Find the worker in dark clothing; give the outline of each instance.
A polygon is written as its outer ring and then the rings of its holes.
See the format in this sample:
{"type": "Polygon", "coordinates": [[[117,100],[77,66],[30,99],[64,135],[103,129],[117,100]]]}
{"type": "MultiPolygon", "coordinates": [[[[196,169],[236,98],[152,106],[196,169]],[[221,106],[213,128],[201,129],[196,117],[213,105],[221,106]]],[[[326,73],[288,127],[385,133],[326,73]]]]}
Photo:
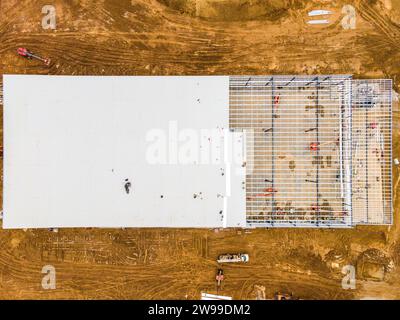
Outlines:
{"type": "Polygon", "coordinates": [[[131,181],[130,183],[128,179],[125,179],[125,185],[124,185],[126,193],[129,194],[129,193],[131,186],[131,181]]]}

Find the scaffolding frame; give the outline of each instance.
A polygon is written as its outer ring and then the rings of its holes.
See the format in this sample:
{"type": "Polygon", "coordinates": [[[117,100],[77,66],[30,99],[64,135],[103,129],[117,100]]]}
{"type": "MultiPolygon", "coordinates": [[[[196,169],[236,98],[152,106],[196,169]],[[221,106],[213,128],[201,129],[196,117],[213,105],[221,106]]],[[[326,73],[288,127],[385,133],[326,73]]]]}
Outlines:
{"type": "MultiPolygon", "coordinates": [[[[246,175],[246,216],[248,227],[349,227],[362,222],[353,217],[353,180],[354,172],[353,141],[357,127],[353,130],[353,109],[357,112],[357,98],[353,91],[353,86],[359,87],[350,75],[288,76],[230,76],[230,129],[251,132],[254,145],[251,150],[247,149],[247,165],[252,168],[246,175]],[[310,140],[315,148],[311,151],[310,140]]],[[[391,203],[391,196],[387,196],[387,184],[391,185],[391,178],[385,170],[382,182],[384,186],[383,200],[391,203]]],[[[391,115],[390,98],[384,90],[379,98],[386,103],[383,107],[384,111],[391,115]]],[[[391,161],[391,138],[385,136],[383,140],[387,161],[391,161]]],[[[391,220],[391,210],[385,210],[385,216],[391,220]]],[[[376,224],[386,224],[389,219],[383,219],[376,224]]],[[[391,127],[385,127],[385,133],[391,132],[391,127]]],[[[357,217],[361,208],[355,205],[357,217]]],[[[390,84],[385,82],[385,89],[390,84]]]]}
{"type": "Polygon", "coordinates": [[[391,96],[392,88],[392,80],[388,79],[375,79],[371,80],[353,80],[352,103],[353,115],[352,119],[354,142],[359,145],[363,143],[363,148],[354,151],[352,163],[355,170],[353,173],[355,184],[353,190],[353,198],[355,215],[353,217],[353,224],[382,225],[388,225],[392,224],[392,120],[392,100],[391,96]],[[360,175],[361,170],[365,173],[360,175]]]}

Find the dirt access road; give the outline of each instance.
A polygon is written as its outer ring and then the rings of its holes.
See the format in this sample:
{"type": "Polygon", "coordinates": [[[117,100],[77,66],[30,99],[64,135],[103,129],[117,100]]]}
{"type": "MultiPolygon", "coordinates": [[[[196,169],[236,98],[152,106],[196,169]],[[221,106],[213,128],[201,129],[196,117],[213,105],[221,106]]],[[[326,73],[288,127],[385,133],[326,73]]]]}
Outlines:
{"type": "MultiPolygon", "coordinates": [[[[366,78],[394,78],[396,90],[400,85],[400,3],[396,1],[285,1],[237,0],[142,0],[50,1],[56,9],[56,30],[43,30],[41,9],[48,1],[0,0],[0,73],[71,75],[153,75],[296,74],[344,73],[366,78]],[[335,11],[331,24],[323,27],[306,25],[308,10],[321,8],[335,11]],[[20,45],[52,59],[51,67],[17,57],[15,52],[20,45]],[[343,17],[341,11],[344,4],[352,4],[356,10],[356,29],[344,30],[340,21],[343,17]]],[[[275,291],[290,291],[302,299],[344,299],[377,296],[385,298],[399,298],[400,288],[398,210],[399,204],[395,188],[395,223],[393,227],[360,227],[350,230],[252,230],[250,234],[243,231],[139,229],[114,230],[108,229],[67,229],[54,233],[45,230],[11,231],[0,230],[0,299],[19,298],[90,298],[199,299],[201,291],[215,292],[216,255],[231,251],[244,251],[250,253],[250,264],[224,267],[226,279],[222,293],[237,299],[256,299],[259,287],[264,285],[266,297],[270,299],[275,291]],[[380,282],[358,281],[356,290],[342,290],[340,271],[330,268],[329,252],[342,256],[342,263],[356,264],[361,254],[371,248],[377,249],[397,266],[386,274],[385,280],[380,282]],[[42,290],[42,266],[51,264],[57,269],[57,286],[56,290],[42,290]]],[[[394,158],[399,156],[399,127],[394,125],[394,158]]],[[[394,185],[398,187],[398,172],[394,171],[394,185]]],[[[393,120],[398,121],[398,110],[393,120]]]]}

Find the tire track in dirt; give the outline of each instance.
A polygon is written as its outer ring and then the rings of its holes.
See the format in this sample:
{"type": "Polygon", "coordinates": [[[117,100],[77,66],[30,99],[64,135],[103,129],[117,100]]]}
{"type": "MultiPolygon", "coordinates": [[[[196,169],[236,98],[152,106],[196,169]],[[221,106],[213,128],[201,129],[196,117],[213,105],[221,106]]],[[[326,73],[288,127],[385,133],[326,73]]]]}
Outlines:
{"type": "MultiPolygon", "coordinates": [[[[338,22],[328,28],[314,29],[304,24],[303,12],[276,22],[264,21],[215,22],[185,16],[169,9],[155,1],[136,0],[141,10],[130,10],[129,18],[124,20],[110,9],[103,8],[101,1],[67,6],[74,16],[94,23],[86,26],[64,23],[64,28],[55,33],[39,30],[32,21],[32,32],[20,31],[27,27],[18,20],[20,12],[17,6],[10,7],[0,22],[0,65],[7,73],[72,74],[235,74],[303,73],[303,66],[311,67],[322,65],[321,69],[306,69],[305,72],[358,73],[366,72],[381,50],[398,49],[398,29],[371,6],[359,1],[359,9],[366,12],[360,17],[370,23],[359,27],[353,32],[343,33],[338,22]],[[50,56],[54,62],[50,69],[34,62],[22,60],[14,54],[19,45],[50,56]],[[364,65],[359,72],[352,64],[355,60],[364,65]],[[104,24],[106,19],[118,20],[118,23],[104,24]],[[337,61],[341,62],[337,68],[330,65],[337,61]],[[78,16],[80,11],[86,14],[84,19],[78,16]]],[[[20,233],[1,230],[0,235],[0,274],[1,298],[117,298],[183,298],[185,293],[192,298],[199,298],[200,290],[215,290],[214,273],[217,267],[215,260],[200,258],[179,248],[183,254],[151,264],[139,263],[135,265],[125,257],[119,257],[110,265],[85,260],[79,248],[83,240],[73,240],[72,244],[66,244],[62,247],[70,250],[70,260],[64,262],[40,257],[44,246],[33,247],[30,243],[32,239],[44,239],[47,231],[40,231],[21,240],[21,244],[15,248],[9,247],[12,240],[21,237],[20,233]],[[55,292],[44,292],[40,290],[41,269],[44,264],[53,264],[56,268],[59,287],[55,292]]],[[[287,289],[309,298],[339,298],[350,297],[350,293],[342,291],[338,276],[314,268],[309,276],[305,267],[291,264],[302,272],[287,272],[282,265],[289,264],[284,256],[276,258],[266,254],[266,261],[259,259],[249,265],[227,266],[224,293],[240,298],[248,297],[255,283],[266,284],[270,290],[287,289]],[[275,259],[280,259],[280,266],[268,265],[275,259]]],[[[209,235],[213,258],[220,252],[237,248],[249,248],[248,243],[257,244],[259,255],[284,249],[273,245],[284,240],[286,248],[302,246],[304,239],[318,245],[324,239],[332,239],[326,248],[353,242],[360,246],[363,242],[357,238],[359,230],[338,231],[335,237],[326,232],[298,230],[284,231],[267,230],[263,233],[258,233],[250,240],[242,240],[230,234],[220,237],[214,234],[209,235]]],[[[100,236],[108,231],[96,231],[95,239],[87,240],[85,244],[94,248],[103,241],[100,236]]],[[[120,239],[122,246],[130,246],[141,241],[138,237],[120,239]]],[[[36,10],[34,1],[22,1],[25,12],[36,10]]],[[[158,253],[169,249],[171,243],[161,240],[158,253]]],[[[119,248],[116,244],[102,243],[99,250],[108,246],[119,248]]],[[[52,237],[47,243],[64,242],[52,237]]],[[[380,232],[367,231],[371,238],[380,232]]],[[[178,231],[183,239],[186,231],[178,231]]],[[[76,235],[87,231],[75,230],[76,235]]]]}
{"type": "Polygon", "coordinates": [[[358,7],[360,14],[364,19],[376,27],[376,29],[380,31],[386,37],[395,48],[400,49],[400,28],[390,21],[390,19],[386,16],[382,16],[378,11],[365,1],[359,1],[358,7]]]}
{"type": "MultiPolygon", "coordinates": [[[[95,47],[91,46],[85,47],[84,43],[77,45],[73,34],[69,34],[70,43],[61,32],[53,40],[49,37],[41,42],[40,37],[46,38],[40,33],[33,41],[29,42],[30,36],[35,38],[36,34],[29,34],[25,38],[12,36],[13,41],[18,40],[30,46],[45,47],[51,47],[50,55],[55,56],[62,56],[62,60],[69,64],[87,65],[100,64],[111,67],[113,65],[136,64],[140,61],[147,63],[157,60],[157,63],[173,65],[177,64],[195,66],[198,70],[201,65],[226,65],[237,62],[243,62],[246,58],[248,65],[258,63],[259,59],[251,57],[257,57],[260,52],[267,52],[275,45],[274,51],[281,51],[278,57],[285,62],[299,62],[318,55],[319,50],[309,46],[308,50],[299,50],[297,54],[285,54],[288,48],[284,46],[275,46],[280,41],[272,39],[272,43],[266,43],[266,36],[271,26],[264,23],[252,23],[253,30],[239,28],[240,24],[224,24],[230,31],[225,31],[221,26],[204,28],[205,23],[201,23],[194,19],[175,15],[173,23],[171,16],[169,22],[179,31],[174,33],[155,30],[153,34],[148,33],[139,35],[144,39],[134,39],[130,35],[126,40],[133,46],[135,42],[150,52],[139,52],[135,51],[131,53],[113,48],[109,49],[106,45],[96,44],[95,47]],[[169,51],[163,52],[158,51],[154,53],[149,45],[152,41],[181,47],[182,51],[178,58],[169,51]],[[204,36],[206,32],[216,34],[210,47],[210,39],[204,36]],[[165,37],[169,36],[171,40],[155,41],[150,38],[165,37]],[[252,35],[251,42],[245,40],[252,35]],[[92,56],[93,51],[100,54],[92,56]],[[253,31],[262,29],[266,31],[253,31]],[[258,41],[253,38],[260,37],[258,41]],[[248,55],[242,55],[245,51],[248,55]]],[[[332,59],[342,56],[345,46],[336,50],[326,50],[325,58],[332,59]]],[[[15,43],[10,42],[6,49],[15,48],[15,43]]],[[[109,37],[120,36],[122,34],[111,32],[109,37]]],[[[163,12],[163,16],[170,16],[173,14],[163,12]]],[[[176,47],[168,50],[176,51],[176,47]]],[[[165,22],[161,29],[165,28],[165,22]]],[[[77,32],[76,37],[80,37],[77,32]]],[[[139,48],[129,48],[134,50],[139,48]]]]}

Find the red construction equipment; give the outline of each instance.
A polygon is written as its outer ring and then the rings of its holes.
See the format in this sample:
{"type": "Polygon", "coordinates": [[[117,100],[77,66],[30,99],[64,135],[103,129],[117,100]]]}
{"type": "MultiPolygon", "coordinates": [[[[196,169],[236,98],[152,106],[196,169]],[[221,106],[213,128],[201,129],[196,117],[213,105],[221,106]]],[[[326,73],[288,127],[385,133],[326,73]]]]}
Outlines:
{"type": "Polygon", "coordinates": [[[275,97],[274,95],[274,107],[277,107],[279,104],[280,99],[280,95],[276,95],[275,97]]]}
{"type": "Polygon", "coordinates": [[[49,66],[51,61],[47,58],[43,58],[34,54],[25,48],[20,47],[20,48],[17,49],[18,56],[19,55],[28,59],[36,59],[43,62],[45,65],[49,66]]]}
{"type": "Polygon", "coordinates": [[[378,124],[376,123],[378,122],[371,122],[370,125],[371,130],[372,129],[376,129],[378,124]]]}
{"type": "Polygon", "coordinates": [[[319,149],[319,143],[314,142],[310,144],[310,150],[313,151],[318,151],[319,149]]]}
{"type": "Polygon", "coordinates": [[[278,192],[278,190],[274,188],[270,187],[268,188],[263,189],[263,192],[266,192],[264,193],[257,194],[254,196],[259,197],[272,196],[272,194],[278,192]]]}
{"type": "Polygon", "coordinates": [[[272,193],[259,193],[261,194],[257,194],[254,196],[259,197],[272,196],[272,193]]]}
{"type": "Polygon", "coordinates": [[[273,193],[261,193],[257,194],[253,195],[255,196],[248,197],[245,199],[249,200],[253,200],[257,198],[258,197],[263,197],[272,196],[273,193]]]}
{"type": "Polygon", "coordinates": [[[313,151],[317,151],[321,149],[321,147],[329,144],[333,144],[334,142],[338,147],[340,143],[340,139],[338,137],[336,140],[324,142],[325,143],[316,142],[312,142],[310,145],[310,150],[313,151]]]}
{"type": "Polygon", "coordinates": [[[252,200],[257,198],[258,197],[266,197],[274,195],[272,194],[278,192],[278,190],[271,187],[269,187],[269,188],[262,189],[264,190],[262,191],[266,193],[262,193],[256,194],[255,195],[251,197],[247,197],[247,200],[252,200]]]}

